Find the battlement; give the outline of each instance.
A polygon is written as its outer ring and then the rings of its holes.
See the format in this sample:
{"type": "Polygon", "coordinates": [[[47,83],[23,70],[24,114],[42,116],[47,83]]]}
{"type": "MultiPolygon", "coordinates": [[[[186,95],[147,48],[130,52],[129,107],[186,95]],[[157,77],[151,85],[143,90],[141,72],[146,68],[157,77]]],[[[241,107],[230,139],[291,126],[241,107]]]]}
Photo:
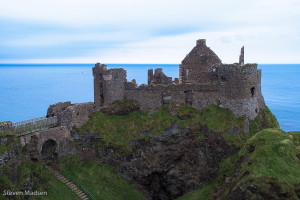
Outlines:
{"type": "Polygon", "coordinates": [[[260,108],[264,108],[264,100],[261,91],[261,70],[257,70],[257,64],[248,64],[244,65],[244,46],[241,50],[238,64],[223,64],[217,55],[211,49],[207,47],[205,38],[196,41],[196,45],[192,50],[183,60],[179,67],[179,78],[175,78],[173,82],[171,77],[166,76],[161,68],[154,69],[148,69],[148,85],[143,84],[138,86],[134,80],[128,82],[126,78],[126,71],[123,69],[107,69],[106,65],[102,65],[98,62],[93,69],[94,81],[94,101],[96,106],[103,107],[107,106],[115,100],[124,99],[124,98],[136,100],[139,104],[141,109],[153,112],[165,104],[190,105],[199,110],[200,110],[212,104],[216,104],[231,109],[236,116],[246,115],[250,119],[254,119],[257,115],[260,108]]]}

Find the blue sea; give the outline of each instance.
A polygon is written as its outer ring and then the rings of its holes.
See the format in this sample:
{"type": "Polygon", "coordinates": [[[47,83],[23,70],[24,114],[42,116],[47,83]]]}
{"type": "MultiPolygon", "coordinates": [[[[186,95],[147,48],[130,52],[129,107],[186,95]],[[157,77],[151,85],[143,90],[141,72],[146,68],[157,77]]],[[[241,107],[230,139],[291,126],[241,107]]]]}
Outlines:
{"type": "MultiPolygon", "coordinates": [[[[72,101],[72,103],[89,102],[93,101],[93,83],[92,68],[95,64],[0,64],[0,121],[10,121],[15,122],[43,116],[45,116],[49,105],[57,102],[72,101]]],[[[262,91],[267,105],[278,119],[281,129],[288,131],[300,130],[300,64],[262,64],[257,67],[262,68],[262,91]]],[[[107,68],[123,68],[127,70],[127,78],[129,81],[135,78],[138,84],[147,83],[147,70],[150,68],[162,68],[167,75],[173,77],[178,77],[178,64],[172,64],[168,65],[164,64],[109,64],[107,68]]]]}

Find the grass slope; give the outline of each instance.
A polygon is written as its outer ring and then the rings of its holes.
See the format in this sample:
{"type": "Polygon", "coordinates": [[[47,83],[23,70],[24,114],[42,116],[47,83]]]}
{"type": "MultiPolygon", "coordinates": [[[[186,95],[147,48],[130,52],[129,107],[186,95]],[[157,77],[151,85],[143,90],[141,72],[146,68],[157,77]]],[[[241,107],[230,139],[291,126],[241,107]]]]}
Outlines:
{"type": "MultiPolygon", "coordinates": [[[[21,191],[22,188],[26,183],[29,177],[31,177],[34,185],[32,191],[47,192],[47,195],[43,196],[29,196],[29,199],[40,199],[51,200],[56,199],[60,200],[71,199],[78,200],[80,199],[71,189],[61,182],[46,168],[39,162],[35,162],[26,160],[23,160],[21,164],[17,168],[17,175],[16,179],[17,181],[17,185],[14,185],[9,178],[11,176],[15,176],[14,171],[11,171],[11,167],[7,165],[3,166],[0,173],[3,173],[0,178],[0,182],[1,194],[4,190],[17,191],[21,191]]],[[[9,198],[0,194],[0,199],[7,199],[9,198]]],[[[22,199],[23,196],[17,196],[17,199],[22,199]]]]}
{"type": "Polygon", "coordinates": [[[300,161],[297,156],[299,147],[300,132],[295,132],[288,134],[279,129],[265,129],[255,134],[244,143],[238,153],[226,159],[225,158],[221,164],[220,171],[218,178],[211,182],[205,184],[198,190],[187,194],[180,198],[180,200],[207,199],[214,199],[216,196],[223,200],[229,193],[234,191],[241,187],[245,189],[246,192],[252,194],[254,198],[264,198],[268,197],[272,199],[298,199],[294,191],[300,190],[300,161]],[[225,178],[226,177],[230,179],[230,183],[226,183],[225,178]]]}
{"type": "Polygon", "coordinates": [[[68,162],[68,164],[64,166],[64,170],[68,172],[87,188],[90,193],[97,199],[101,200],[101,199],[105,200],[109,199],[110,200],[122,200],[126,199],[135,200],[141,200],[146,199],[142,194],[137,191],[134,187],[118,175],[116,171],[112,166],[105,164],[101,163],[100,161],[96,160],[92,162],[81,162],[78,158],[73,156],[68,162]]]}

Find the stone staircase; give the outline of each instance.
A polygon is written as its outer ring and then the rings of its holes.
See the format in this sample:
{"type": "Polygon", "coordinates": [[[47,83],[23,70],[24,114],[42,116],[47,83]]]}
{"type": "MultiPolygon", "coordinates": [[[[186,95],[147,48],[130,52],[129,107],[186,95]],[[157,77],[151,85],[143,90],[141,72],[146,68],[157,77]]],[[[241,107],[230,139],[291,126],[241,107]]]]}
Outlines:
{"type": "Polygon", "coordinates": [[[89,199],[86,194],[82,191],[74,184],[59,172],[51,168],[50,169],[56,177],[59,180],[66,185],[74,192],[83,200],[89,200],[89,199]]]}

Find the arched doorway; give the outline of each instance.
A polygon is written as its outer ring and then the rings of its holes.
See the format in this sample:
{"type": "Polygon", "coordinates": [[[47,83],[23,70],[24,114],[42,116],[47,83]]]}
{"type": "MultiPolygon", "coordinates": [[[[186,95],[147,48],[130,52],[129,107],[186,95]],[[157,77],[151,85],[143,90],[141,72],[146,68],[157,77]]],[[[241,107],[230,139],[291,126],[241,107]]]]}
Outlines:
{"type": "Polygon", "coordinates": [[[49,138],[42,146],[41,153],[43,162],[48,165],[54,163],[58,161],[58,154],[56,153],[56,149],[58,145],[57,144],[54,140],[50,139],[49,138]]]}

